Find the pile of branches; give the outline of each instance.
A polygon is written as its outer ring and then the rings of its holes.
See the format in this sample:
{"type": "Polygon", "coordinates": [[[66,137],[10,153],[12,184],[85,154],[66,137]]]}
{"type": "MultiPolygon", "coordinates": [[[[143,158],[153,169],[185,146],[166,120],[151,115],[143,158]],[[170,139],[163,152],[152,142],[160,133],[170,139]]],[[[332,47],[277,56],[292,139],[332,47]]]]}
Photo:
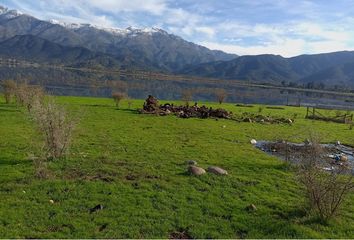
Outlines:
{"type": "Polygon", "coordinates": [[[204,106],[199,107],[197,103],[192,106],[185,105],[187,106],[175,106],[172,104],[167,103],[163,105],[160,105],[157,99],[153,96],[149,95],[144,104],[143,109],[140,109],[139,112],[145,114],[156,114],[162,116],[173,114],[181,118],[220,118],[229,119],[232,117],[232,113],[220,108],[216,109],[209,108],[203,105],[204,106]]]}

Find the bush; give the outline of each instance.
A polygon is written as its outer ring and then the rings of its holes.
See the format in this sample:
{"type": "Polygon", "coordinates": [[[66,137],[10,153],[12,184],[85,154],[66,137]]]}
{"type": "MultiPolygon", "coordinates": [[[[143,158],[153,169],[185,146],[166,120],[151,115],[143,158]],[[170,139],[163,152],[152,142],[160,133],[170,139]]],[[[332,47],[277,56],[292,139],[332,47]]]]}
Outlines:
{"type": "Polygon", "coordinates": [[[15,93],[15,95],[17,103],[21,105],[26,107],[29,112],[30,112],[34,104],[35,104],[40,101],[43,101],[45,96],[45,92],[44,91],[41,87],[37,86],[33,86],[25,84],[22,84],[17,86],[15,93]]]}
{"type": "Polygon", "coordinates": [[[215,92],[216,99],[219,104],[222,104],[225,100],[228,94],[227,94],[226,90],[222,89],[216,89],[215,92]]]}
{"type": "Polygon", "coordinates": [[[30,115],[36,124],[37,128],[44,139],[44,144],[43,148],[45,151],[47,159],[56,159],[61,158],[65,156],[69,147],[72,135],[73,130],[75,126],[76,121],[70,117],[67,111],[61,106],[55,103],[52,98],[47,100],[37,101],[32,103],[32,109],[30,115]]]}
{"type": "Polygon", "coordinates": [[[193,95],[195,94],[195,90],[193,89],[183,89],[181,93],[181,100],[186,104],[184,105],[189,106],[189,104],[193,99],[193,95]]]}
{"type": "Polygon", "coordinates": [[[126,94],[119,92],[114,92],[112,95],[112,97],[115,103],[116,103],[116,107],[119,108],[119,105],[121,101],[125,98],[126,98],[126,94]]]}
{"type": "Polygon", "coordinates": [[[9,104],[14,96],[15,95],[15,91],[17,86],[16,82],[12,80],[6,80],[2,82],[1,87],[2,85],[5,101],[8,105],[9,104]]]}
{"type": "Polygon", "coordinates": [[[326,154],[322,146],[312,138],[311,141],[303,155],[299,161],[298,176],[298,180],[304,187],[305,191],[305,195],[310,211],[314,212],[321,220],[326,221],[338,214],[339,211],[346,199],[348,195],[354,188],[353,176],[351,172],[351,167],[345,166],[337,165],[329,172],[323,169],[329,164],[325,159],[326,154]]]}

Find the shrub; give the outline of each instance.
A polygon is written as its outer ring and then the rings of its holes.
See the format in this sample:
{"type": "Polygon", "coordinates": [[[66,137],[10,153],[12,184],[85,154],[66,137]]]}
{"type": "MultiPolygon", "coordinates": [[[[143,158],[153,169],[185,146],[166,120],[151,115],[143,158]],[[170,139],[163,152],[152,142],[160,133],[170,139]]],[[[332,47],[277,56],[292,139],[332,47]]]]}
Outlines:
{"type": "Polygon", "coordinates": [[[15,81],[11,80],[6,80],[2,82],[1,87],[2,85],[5,101],[8,105],[9,104],[14,96],[17,85],[15,81]]]}
{"type": "Polygon", "coordinates": [[[129,109],[131,109],[133,102],[133,100],[131,98],[127,97],[128,110],[129,109]]]}
{"type": "Polygon", "coordinates": [[[316,140],[312,138],[311,141],[303,155],[299,161],[298,174],[298,180],[304,187],[305,191],[305,195],[310,211],[314,212],[321,220],[326,221],[335,216],[339,211],[346,199],[349,193],[353,190],[354,186],[352,171],[350,167],[349,168],[345,166],[337,165],[329,172],[323,169],[328,165],[325,159],[326,154],[322,146],[316,140]]]}
{"type": "Polygon", "coordinates": [[[39,101],[43,101],[45,95],[44,91],[41,87],[37,86],[33,86],[25,84],[22,84],[17,86],[15,93],[15,95],[17,103],[21,105],[26,107],[29,112],[30,112],[34,104],[35,104],[39,101]]]}
{"type": "Polygon", "coordinates": [[[69,147],[72,135],[73,130],[75,126],[76,121],[70,117],[68,113],[64,108],[53,101],[53,99],[44,100],[38,101],[33,102],[32,109],[30,115],[36,124],[37,128],[44,139],[44,145],[43,147],[45,151],[47,159],[56,159],[64,157],[69,147]]]}
{"type": "Polygon", "coordinates": [[[126,95],[124,93],[118,92],[114,92],[112,95],[112,97],[115,103],[116,103],[116,107],[119,108],[119,105],[121,101],[125,98],[126,98],[126,95]]]}
{"type": "Polygon", "coordinates": [[[187,107],[192,100],[193,100],[193,96],[195,92],[193,89],[183,89],[181,93],[181,99],[185,104],[187,107]]]}
{"type": "Polygon", "coordinates": [[[222,104],[225,100],[228,94],[227,94],[226,90],[222,89],[216,89],[215,92],[216,99],[219,104],[222,104]]]}

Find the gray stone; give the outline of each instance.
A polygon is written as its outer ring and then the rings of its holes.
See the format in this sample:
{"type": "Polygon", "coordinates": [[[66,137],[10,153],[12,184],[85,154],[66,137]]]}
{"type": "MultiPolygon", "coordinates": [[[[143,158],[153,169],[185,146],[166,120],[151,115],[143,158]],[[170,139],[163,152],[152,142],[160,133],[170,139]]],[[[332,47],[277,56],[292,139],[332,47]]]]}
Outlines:
{"type": "Polygon", "coordinates": [[[204,169],[196,166],[191,165],[191,166],[188,167],[189,174],[190,172],[192,175],[199,176],[204,174],[207,172],[204,169]]]}
{"type": "Polygon", "coordinates": [[[246,210],[251,211],[256,211],[257,209],[257,208],[254,204],[250,204],[250,205],[246,207],[246,210]]]}
{"type": "Polygon", "coordinates": [[[187,159],[186,164],[191,165],[197,165],[197,161],[193,160],[188,160],[187,159]]]}
{"type": "Polygon", "coordinates": [[[219,175],[227,175],[228,173],[227,171],[219,167],[213,166],[212,166],[208,168],[208,172],[213,173],[219,175]]]}

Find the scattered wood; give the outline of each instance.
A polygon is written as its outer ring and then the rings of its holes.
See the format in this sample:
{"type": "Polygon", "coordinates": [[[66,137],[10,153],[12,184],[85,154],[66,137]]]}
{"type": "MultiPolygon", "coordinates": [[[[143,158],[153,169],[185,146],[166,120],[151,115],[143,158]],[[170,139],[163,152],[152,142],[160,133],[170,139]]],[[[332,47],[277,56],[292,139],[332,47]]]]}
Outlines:
{"type": "Polygon", "coordinates": [[[172,104],[167,103],[163,105],[159,105],[158,100],[152,96],[149,95],[144,104],[142,109],[139,110],[140,113],[147,114],[156,114],[162,116],[173,114],[181,118],[218,118],[231,119],[232,113],[220,108],[217,109],[209,108],[203,105],[200,108],[196,102],[193,106],[184,105],[186,106],[175,106],[172,104]]]}
{"type": "Polygon", "coordinates": [[[220,119],[229,119],[240,122],[260,123],[271,124],[282,124],[280,123],[292,124],[295,119],[279,117],[264,116],[259,114],[249,113],[244,113],[240,115],[234,115],[230,112],[224,109],[220,108],[217,109],[209,108],[203,105],[201,107],[196,103],[192,106],[187,105],[183,106],[175,106],[172,104],[167,103],[163,105],[160,105],[157,99],[153,96],[149,95],[144,104],[142,109],[139,110],[139,113],[146,114],[153,114],[161,116],[171,115],[172,114],[177,116],[181,118],[200,118],[204,119],[209,118],[220,119]]]}
{"type": "Polygon", "coordinates": [[[238,116],[234,116],[233,119],[240,122],[258,123],[267,124],[290,124],[294,123],[294,119],[290,118],[278,117],[270,116],[266,116],[259,114],[245,112],[242,115],[238,116]]]}

